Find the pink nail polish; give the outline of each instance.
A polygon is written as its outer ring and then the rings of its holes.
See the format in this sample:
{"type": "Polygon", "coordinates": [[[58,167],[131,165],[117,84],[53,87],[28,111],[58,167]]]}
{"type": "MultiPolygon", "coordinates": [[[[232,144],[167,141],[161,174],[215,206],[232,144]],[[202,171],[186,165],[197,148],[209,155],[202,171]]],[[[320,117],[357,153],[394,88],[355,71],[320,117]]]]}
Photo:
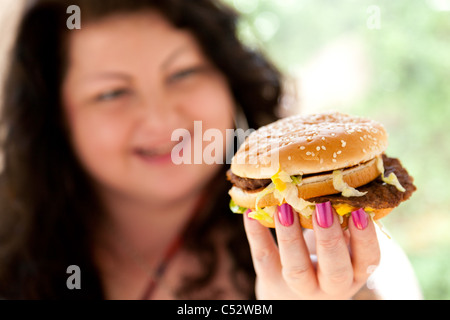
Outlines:
{"type": "Polygon", "coordinates": [[[331,204],[331,202],[327,202],[325,203],[320,203],[316,204],[316,219],[320,227],[325,228],[330,228],[333,223],[333,212],[331,204]]]}
{"type": "Polygon", "coordinates": [[[357,210],[352,212],[351,214],[353,222],[357,229],[362,230],[364,230],[368,225],[368,216],[364,210],[363,209],[359,209],[357,210]]]}
{"type": "Polygon", "coordinates": [[[294,216],[292,208],[290,205],[285,203],[278,207],[278,216],[279,220],[282,225],[287,227],[292,225],[294,221],[294,216]]]}

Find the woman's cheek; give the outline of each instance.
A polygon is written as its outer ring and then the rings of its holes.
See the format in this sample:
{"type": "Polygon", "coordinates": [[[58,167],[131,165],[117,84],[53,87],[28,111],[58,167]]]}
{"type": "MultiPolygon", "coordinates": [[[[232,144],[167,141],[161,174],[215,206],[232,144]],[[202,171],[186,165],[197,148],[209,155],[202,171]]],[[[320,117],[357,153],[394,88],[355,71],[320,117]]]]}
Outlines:
{"type": "Polygon", "coordinates": [[[116,164],[124,151],[123,142],[127,134],[127,129],[123,122],[114,121],[98,115],[79,115],[71,126],[74,130],[73,144],[80,161],[88,170],[103,171],[112,165],[116,164]]]}
{"type": "Polygon", "coordinates": [[[194,91],[183,100],[184,112],[192,121],[201,121],[202,125],[203,131],[210,129],[217,129],[221,131],[225,139],[225,130],[229,128],[233,128],[233,115],[234,103],[228,87],[224,80],[221,77],[217,76],[206,81],[198,90],[194,91]]]}

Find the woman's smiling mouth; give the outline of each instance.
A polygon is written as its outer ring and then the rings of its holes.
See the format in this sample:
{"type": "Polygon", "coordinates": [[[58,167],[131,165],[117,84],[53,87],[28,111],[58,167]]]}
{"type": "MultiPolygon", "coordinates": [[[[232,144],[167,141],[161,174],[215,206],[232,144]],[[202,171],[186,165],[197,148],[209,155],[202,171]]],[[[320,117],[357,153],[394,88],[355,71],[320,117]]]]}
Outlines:
{"type": "Polygon", "coordinates": [[[155,164],[164,164],[173,163],[171,157],[172,150],[175,145],[171,144],[170,145],[152,148],[134,148],[134,154],[138,157],[148,163],[155,164]]]}

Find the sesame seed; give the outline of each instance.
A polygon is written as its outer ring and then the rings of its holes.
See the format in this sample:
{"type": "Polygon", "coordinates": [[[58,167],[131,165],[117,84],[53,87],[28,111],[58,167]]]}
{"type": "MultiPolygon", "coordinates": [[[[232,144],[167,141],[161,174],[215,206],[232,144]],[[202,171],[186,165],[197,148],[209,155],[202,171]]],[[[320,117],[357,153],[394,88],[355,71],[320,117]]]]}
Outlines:
{"type": "Polygon", "coordinates": [[[321,149],[321,147],[319,146],[315,148],[317,149],[315,150],[320,151],[321,149]]]}
{"type": "Polygon", "coordinates": [[[305,147],[304,146],[300,146],[300,150],[305,150],[305,147]]]}
{"type": "Polygon", "coordinates": [[[309,152],[306,152],[307,157],[308,156],[311,155],[311,152],[307,151],[309,152]]]}
{"type": "Polygon", "coordinates": [[[290,161],[291,160],[291,156],[288,156],[288,160],[290,161]]]}
{"type": "Polygon", "coordinates": [[[336,163],[338,161],[336,159],[332,159],[332,162],[336,163]]]}
{"type": "Polygon", "coordinates": [[[346,145],[346,141],[342,140],[341,139],[342,147],[345,147],[346,145]]]}
{"type": "Polygon", "coordinates": [[[333,158],[336,158],[337,156],[336,152],[333,153],[333,158]]]}
{"type": "Polygon", "coordinates": [[[326,150],[326,147],[324,146],[321,147],[323,148],[321,149],[326,150]]]}
{"type": "Polygon", "coordinates": [[[338,151],[337,152],[338,155],[342,153],[342,151],[340,150],[338,151]]]}
{"type": "Polygon", "coordinates": [[[325,141],[326,140],[325,137],[322,137],[322,140],[325,141]]]}
{"type": "Polygon", "coordinates": [[[363,148],[363,153],[367,153],[368,152],[364,149],[363,148]]]}

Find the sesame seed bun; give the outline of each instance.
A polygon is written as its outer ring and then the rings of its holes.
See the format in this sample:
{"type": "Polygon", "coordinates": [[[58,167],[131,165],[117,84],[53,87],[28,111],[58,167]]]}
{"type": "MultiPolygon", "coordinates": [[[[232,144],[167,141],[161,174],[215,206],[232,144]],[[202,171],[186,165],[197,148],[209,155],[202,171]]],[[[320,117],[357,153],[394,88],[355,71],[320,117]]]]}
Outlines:
{"type": "Polygon", "coordinates": [[[334,112],[309,115],[298,115],[282,119],[259,129],[251,134],[242,145],[232,159],[231,170],[238,177],[257,179],[266,179],[271,177],[280,169],[290,175],[296,175],[315,174],[354,166],[368,161],[383,153],[387,146],[387,134],[384,128],[380,123],[366,118],[353,116],[334,112]]]}

